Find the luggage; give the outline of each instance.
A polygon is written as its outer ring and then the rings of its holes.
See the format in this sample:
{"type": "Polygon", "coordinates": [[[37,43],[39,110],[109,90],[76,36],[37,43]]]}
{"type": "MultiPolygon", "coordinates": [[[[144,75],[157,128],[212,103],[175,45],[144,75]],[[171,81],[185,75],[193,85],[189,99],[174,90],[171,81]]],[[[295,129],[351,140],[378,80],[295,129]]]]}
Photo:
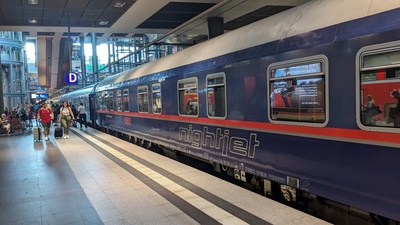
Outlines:
{"type": "Polygon", "coordinates": [[[39,141],[41,141],[41,127],[34,127],[32,131],[33,133],[34,142],[39,141]]]}
{"type": "Polygon", "coordinates": [[[56,127],[54,130],[54,137],[57,138],[61,138],[63,135],[63,129],[60,127],[56,127]]]}

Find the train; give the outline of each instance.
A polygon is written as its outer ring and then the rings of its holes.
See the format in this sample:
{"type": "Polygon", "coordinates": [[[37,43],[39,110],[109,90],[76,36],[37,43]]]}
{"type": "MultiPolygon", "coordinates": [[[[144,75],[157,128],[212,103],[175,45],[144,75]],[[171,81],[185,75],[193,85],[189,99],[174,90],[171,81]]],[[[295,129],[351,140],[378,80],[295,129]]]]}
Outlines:
{"type": "Polygon", "coordinates": [[[218,171],[249,185],[266,196],[280,196],[288,202],[318,202],[316,208],[323,208],[326,203],[332,208],[368,217],[374,224],[400,224],[400,130],[393,121],[387,120],[390,109],[400,105],[400,101],[392,92],[400,87],[400,2],[395,0],[344,0],[338,1],[314,0],[190,47],[176,53],[109,77],[96,84],[58,97],[78,105],[83,102],[87,108],[88,120],[95,128],[124,137],[145,146],[156,146],[172,154],[181,154],[209,163],[218,171]],[[364,119],[367,95],[372,96],[381,111],[372,117],[374,124],[364,119]]]}

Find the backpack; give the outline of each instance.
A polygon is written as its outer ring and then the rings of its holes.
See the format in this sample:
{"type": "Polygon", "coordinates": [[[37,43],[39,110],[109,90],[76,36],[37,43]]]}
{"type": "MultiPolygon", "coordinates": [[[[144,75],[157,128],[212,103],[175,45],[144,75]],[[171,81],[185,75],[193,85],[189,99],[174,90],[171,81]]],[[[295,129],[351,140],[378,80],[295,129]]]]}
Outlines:
{"type": "Polygon", "coordinates": [[[39,109],[40,109],[39,105],[35,104],[34,107],[34,112],[37,113],[38,113],[39,109]]]}

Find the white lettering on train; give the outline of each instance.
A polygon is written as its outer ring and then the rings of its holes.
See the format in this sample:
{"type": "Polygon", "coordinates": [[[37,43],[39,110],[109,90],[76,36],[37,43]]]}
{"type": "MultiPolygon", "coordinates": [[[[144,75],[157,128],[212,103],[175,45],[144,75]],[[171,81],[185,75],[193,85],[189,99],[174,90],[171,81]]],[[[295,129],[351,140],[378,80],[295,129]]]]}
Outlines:
{"type": "Polygon", "coordinates": [[[217,128],[215,133],[210,132],[208,127],[204,125],[203,130],[194,130],[190,124],[189,128],[179,127],[179,139],[184,141],[190,143],[193,148],[200,149],[204,146],[205,147],[221,150],[223,156],[226,156],[229,152],[237,155],[246,156],[250,158],[254,158],[255,154],[256,148],[260,143],[257,139],[257,134],[251,133],[249,138],[230,136],[230,129],[225,129],[217,128]]]}

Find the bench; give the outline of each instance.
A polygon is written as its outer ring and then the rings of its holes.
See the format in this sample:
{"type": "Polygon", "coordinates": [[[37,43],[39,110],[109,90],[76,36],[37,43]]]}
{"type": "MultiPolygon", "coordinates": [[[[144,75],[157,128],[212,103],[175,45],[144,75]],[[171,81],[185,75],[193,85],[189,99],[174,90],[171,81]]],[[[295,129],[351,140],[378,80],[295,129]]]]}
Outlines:
{"type": "Polygon", "coordinates": [[[16,131],[20,134],[22,134],[25,130],[25,125],[22,125],[18,119],[14,118],[8,121],[10,125],[10,130],[12,131],[16,131]]]}

